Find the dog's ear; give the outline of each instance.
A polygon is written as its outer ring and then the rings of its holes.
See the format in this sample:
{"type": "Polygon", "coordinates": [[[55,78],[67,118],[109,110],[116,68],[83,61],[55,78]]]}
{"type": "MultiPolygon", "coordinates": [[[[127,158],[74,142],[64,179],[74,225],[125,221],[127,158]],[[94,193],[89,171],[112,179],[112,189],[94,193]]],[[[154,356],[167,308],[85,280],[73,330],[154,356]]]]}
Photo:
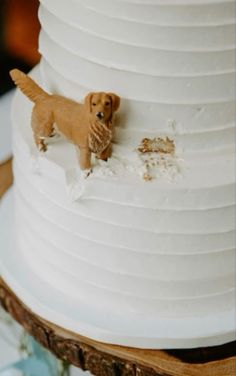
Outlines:
{"type": "Polygon", "coordinates": [[[91,108],[92,98],[94,93],[92,92],[90,92],[85,98],[85,105],[88,111],[91,112],[91,108]]]}
{"type": "Polygon", "coordinates": [[[109,97],[110,96],[112,103],[112,108],[113,112],[117,111],[119,109],[120,105],[120,97],[113,93],[108,93],[109,97]]]}

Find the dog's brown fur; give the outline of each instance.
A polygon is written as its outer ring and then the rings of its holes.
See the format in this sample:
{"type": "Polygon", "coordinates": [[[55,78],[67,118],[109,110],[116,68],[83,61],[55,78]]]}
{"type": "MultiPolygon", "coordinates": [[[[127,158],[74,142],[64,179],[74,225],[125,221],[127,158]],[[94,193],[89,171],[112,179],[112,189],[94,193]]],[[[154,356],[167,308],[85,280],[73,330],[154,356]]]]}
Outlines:
{"type": "Polygon", "coordinates": [[[35,103],[32,113],[32,119],[31,124],[36,145],[42,151],[47,151],[47,146],[45,142],[46,138],[52,136],[54,132],[54,127],[56,124],[56,129],[70,141],[78,147],[80,151],[79,156],[79,162],[82,170],[91,169],[91,153],[95,153],[99,159],[107,160],[111,155],[112,121],[113,113],[118,110],[120,103],[120,99],[116,94],[100,92],[87,94],[83,105],[60,95],[50,95],[41,88],[29,77],[19,70],[15,69],[10,72],[11,77],[15,83],[28,98],[35,103]]]}

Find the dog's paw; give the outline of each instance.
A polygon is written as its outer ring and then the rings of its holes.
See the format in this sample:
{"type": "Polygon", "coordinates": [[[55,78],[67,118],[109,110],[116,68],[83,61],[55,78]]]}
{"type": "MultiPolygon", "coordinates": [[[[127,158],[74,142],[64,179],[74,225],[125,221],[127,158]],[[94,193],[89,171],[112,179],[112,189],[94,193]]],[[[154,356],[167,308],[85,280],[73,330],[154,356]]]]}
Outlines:
{"type": "Polygon", "coordinates": [[[83,170],[81,174],[83,179],[87,179],[90,175],[92,172],[92,168],[88,169],[83,170]]]}
{"type": "Polygon", "coordinates": [[[47,145],[46,145],[42,143],[38,145],[38,150],[41,152],[46,152],[47,150],[47,145]]]}
{"type": "Polygon", "coordinates": [[[96,159],[101,160],[107,162],[108,161],[108,157],[106,156],[96,155],[96,159]]]}

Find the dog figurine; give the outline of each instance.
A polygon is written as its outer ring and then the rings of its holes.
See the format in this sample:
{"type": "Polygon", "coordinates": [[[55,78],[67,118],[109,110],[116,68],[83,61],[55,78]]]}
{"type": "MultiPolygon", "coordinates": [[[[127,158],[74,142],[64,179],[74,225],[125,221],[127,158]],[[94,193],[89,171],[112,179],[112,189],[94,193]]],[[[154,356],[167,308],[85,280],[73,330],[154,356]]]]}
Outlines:
{"type": "Polygon", "coordinates": [[[119,109],[120,103],[120,97],[113,93],[97,92],[89,93],[85,98],[84,105],[77,102],[59,95],[51,95],[38,86],[29,76],[17,69],[10,70],[10,75],[13,81],[30,100],[34,102],[32,114],[31,122],[35,143],[40,151],[47,151],[46,139],[54,134],[55,129],[77,147],[79,162],[81,170],[86,170],[89,174],[91,171],[91,153],[93,153],[100,159],[106,161],[111,155],[112,151],[111,142],[113,133],[112,126],[113,114],[119,109]]]}

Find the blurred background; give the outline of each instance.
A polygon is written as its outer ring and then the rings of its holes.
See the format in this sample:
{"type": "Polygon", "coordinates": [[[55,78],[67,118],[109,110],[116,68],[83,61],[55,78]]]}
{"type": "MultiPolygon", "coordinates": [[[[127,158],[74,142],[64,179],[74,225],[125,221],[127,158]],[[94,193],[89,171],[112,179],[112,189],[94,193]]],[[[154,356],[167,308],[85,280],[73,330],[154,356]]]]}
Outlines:
{"type": "Polygon", "coordinates": [[[14,87],[9,75],[9,70],[16,67],[27,73],[33,66],[39,62],[40,57],[38,51],[38,38],[40,27],[37,15],[39,4],[39,0],[0,0],[0,163],[8,159],[11,154],[11,122],[10,118],[11,108],[11,103],[14,96],[14,90],[10,90],[14,87]]]}
{"type": "Polygon", "coordinates": [[[13,84],[10,79],[8,73],[10,69],[17,67],[27,72],[36,64],[38,63],[40,57],[38,51],[38,37],[40,26],[37,15],[39,3],[39,0],[0,0],[0,95],[2,95],[12,88],[13,84]]]}

